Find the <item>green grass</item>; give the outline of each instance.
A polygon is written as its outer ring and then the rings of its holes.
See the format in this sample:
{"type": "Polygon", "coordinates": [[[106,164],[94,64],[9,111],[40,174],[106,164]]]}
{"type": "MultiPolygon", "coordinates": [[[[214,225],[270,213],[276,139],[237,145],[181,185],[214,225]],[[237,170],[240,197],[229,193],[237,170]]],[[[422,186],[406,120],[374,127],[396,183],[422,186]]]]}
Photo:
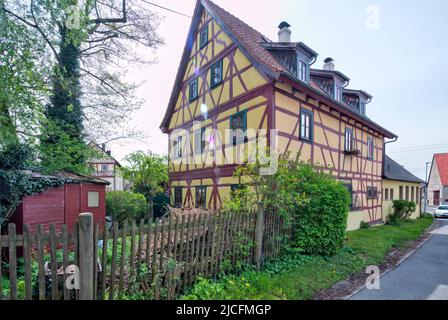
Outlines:
{"type": "Polygon", "coordinates": [[[181,299],[190,300],[225,300],[229,299],[242,300],[255,300],[264,299],[273,300],[286,299],[293,300],[310,299],[317,291],[327,288],[372,264],[380,264],[389,250],[393,247],[402,247],[409,241],[417,239],[432,223],[432,217],[426,217],[415,221],[403,223],[399,226],[388,226],[388,225],[348,232],[346,246],[343,250],[334,256],[329,257],[313,256],[304,256],[297,254],[288,254],[279,260],[269,264],[260,272],[252,271],[247,271],[238,276],[233,275],[224,277],[217,281],[202,279],[187,292],[181,299]]]}

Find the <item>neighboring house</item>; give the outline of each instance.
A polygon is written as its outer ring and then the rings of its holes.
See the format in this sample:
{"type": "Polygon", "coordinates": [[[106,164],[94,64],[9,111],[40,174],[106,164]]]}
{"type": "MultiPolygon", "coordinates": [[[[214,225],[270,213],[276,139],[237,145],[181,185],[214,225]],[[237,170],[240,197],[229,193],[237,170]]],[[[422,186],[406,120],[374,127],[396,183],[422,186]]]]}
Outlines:
{"type": "Polygon", "coordinates": [[[428,205],[431,206],[448,205],[448,152],[443,154],[434,154],[428,182],[428,205]]]}
{"type": "Polygon", "coordinates": [[[97,159],[91,160],[90,163],[94,168],[93,175],[109,182],[110,183],[107,187],[107,191],[121,191],[129,189],[129,183],[123,178],[118,169],[122,165],[111,155],[111,151],[107,149],[105,144],[99,145],[94,142],[92,142],[88,145],[93,148],[102,155],[97,159]]]}
{"type": "Polygon", "coordinates": [[[78,220],[78,214],[85,212],[91,212],[95,222],[104,223],[106,210],[105,199],[106,187],[109,183],[101,179],[83,175],[68,173],[64,172],[49,176],[36,173],[30,173],[33,180],[44,179],[49,180],[62,178],[68,180],[65,185],[55,188],[50,188],[40,193],[25,197],[21,204],[10,218],[9,222],[16,224],[18,233],[22,233],[23,225],[28,224],[32,232],[37,231],[37,225],[42,224],[45,230],[49,229],[50,224],[55,224],[59,233],[63,224],[67,225],[69,232],[72,232],[75,225],[78,220]]]}
{"type": "Polygon", "coordinates": [[[383,189],[383,203],[382,207],[383,213],[383,220],[386,221],[388,215],[390,215],[393,211],[393,200],[406,200],[416,203],[416,209],[410,217],[414,219],[419,217],[421,211],[420,208],[422,200],[421,199],[421,185],[424,184],[424,181],[415,176],[398,163],[386,155],[384,161],[384,169],[382,185],[383,189]]]}
{"type": "MultiPolygon", "coordinates": [[[[309,162],[343,182],[352,194],[352,211],[349,216],[349,229],[357,229],[360,221],[372,222],[382,222],[382,167],[385,138],[393,139],[397,136],[366,117],[366,106],[372,99],[365,91],[348,89],[349,78],[335,69],[333,59],[326,59],[324,69],[311,69],[311,65],[316,61],[317,53],[301,42],[291,42],[291,27],[284,21],[279,27],[279,41],[273,42],[240,20],[208,0],[198,0],[183,55],[167,110],[161,126],[162,131],[169,135],[169,150],[170,190],[173,205],[214,209],[220,208],[225,198],[230,196],[232,188],[238,188],[238,181],[233,175],[237,165],[233,160],[239,148],[257,138],[249,136],[246,130],[275,129],[279,132],[275,148],[281,153],[289,152],[300,153],[300,159],[309,162]],[[242,129],[228,137],[227,129],[242,129]],[[214,160],[200,163],[191,160],[199,158],[214,160]],[[192,139],[187,139],[179,133],[182,128],[192,139]]],[[[268,143],[276,142],[267,134],[268,143]]]]}

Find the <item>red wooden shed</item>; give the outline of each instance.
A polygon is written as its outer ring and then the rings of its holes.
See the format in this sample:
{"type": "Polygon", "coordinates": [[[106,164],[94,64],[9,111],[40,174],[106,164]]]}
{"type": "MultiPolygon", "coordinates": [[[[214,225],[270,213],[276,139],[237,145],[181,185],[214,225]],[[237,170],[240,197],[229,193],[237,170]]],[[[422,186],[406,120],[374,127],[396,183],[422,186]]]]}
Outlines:
{"type": "Polygon", "coordinates": [[[33,179],[51,179],[64,178],[68,182],[62,186],[54,188],[50,188],[41,193],[25,197],[22,203],[16,210],[10,219],[10,223],[16,223],[17,233],[22,233],[23,225],[28,224],[32,232],[37,231],[37,225],[42,224],[47,231],[50,225],[54,223],[59,233],[63,224],[67,225],[71,233],[80,213],[85,212],[92,212],[95,221],[104,224],[106,208],[105,200],[106,186],[110,183],[101,179],[83,175],[68,173],[61,173],[51,176],[36,173],[32,173],[33,179]]]}

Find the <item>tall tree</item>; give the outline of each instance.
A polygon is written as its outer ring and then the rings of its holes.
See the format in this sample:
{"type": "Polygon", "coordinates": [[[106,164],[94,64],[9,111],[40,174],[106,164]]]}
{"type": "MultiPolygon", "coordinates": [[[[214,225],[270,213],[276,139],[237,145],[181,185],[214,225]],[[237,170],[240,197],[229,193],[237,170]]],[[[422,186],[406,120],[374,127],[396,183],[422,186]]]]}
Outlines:
{"type": "Polygon", "coordinates": [[[3,10],[0,10],[0,148],[10,143],[18,143],[19,140],[29,140],[35,138],[35,133],[42,115],[43,107],[42,98],[46,95],[45,76],[48,73],[44,64],[40,63],[45,56],[45,52],[44,48],[39,40],[34,34],[29,32],[26,27],[10,18],[3,10]]]}
{"type": "Polygon", "coordinates": [[[129,163],[129,165],[121,168],[123,177],[131,183],[133,191],[144,195],[149,203],[149,208],[152,209],[152,202],[157,195],[165,191],[168,184],[168,160],[166,156],[162,156],[149,152],[147,154],[141,151],[138,151],[127,156],[125,160],[129,163]]]}
{"type": "Polygon", "coordinates": [[[42,148],[43,161],[49,165],[61,157],[57,150],[64,152],[68,141],[74,146],[79,145],[58,164],[72,168],[82,164],[85,160],[84,136],[89,135],[98,139],[99,133],[109,139],[124,136],[121,131],[125,118],[142,103],[134,97],[135,85],[124,83],[120,67],[129,62],[151,62],[151,60],[141,59],[136,53],[139,47],[155,48],[162,42],[156,32],[158,17],[152,13],[144,2],[137,0],[62,0],[58,1],[48,0],[31,0],[27,3],[18,3],[12,0],[5,0],[2,9],[12,19],[41,37],[52,57],[54,65],[51,80],[51,98],[45,110],[48,122],[44,124],[45,129],[42,136],[42,148]]]}

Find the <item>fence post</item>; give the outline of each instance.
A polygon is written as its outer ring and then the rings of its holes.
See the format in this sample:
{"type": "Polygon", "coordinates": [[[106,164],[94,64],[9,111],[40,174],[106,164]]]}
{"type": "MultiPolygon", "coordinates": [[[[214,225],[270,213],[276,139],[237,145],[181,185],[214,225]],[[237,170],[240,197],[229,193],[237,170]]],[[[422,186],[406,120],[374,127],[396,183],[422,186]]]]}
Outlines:
{"type": "Polygon", "coordinates": [[[93,241],[93,218],[92,213],[81,213],[79,216],[79,258],[80,280],[80,289],[79,300],[93,300],[94,276],[94,272],[93,268],[94,264],[93,259],[94,255],[93,252],[94,248],[93,241]]]}
{"type": "Polygon", "coordinates": [[[259,270],[261,266],[262,255],[263,237],[264,216],[265,214],[264,208],[262,204],[258,204],[257,214],[256,219],[255,240],[255,262],[257,270],[259,270]]]}

